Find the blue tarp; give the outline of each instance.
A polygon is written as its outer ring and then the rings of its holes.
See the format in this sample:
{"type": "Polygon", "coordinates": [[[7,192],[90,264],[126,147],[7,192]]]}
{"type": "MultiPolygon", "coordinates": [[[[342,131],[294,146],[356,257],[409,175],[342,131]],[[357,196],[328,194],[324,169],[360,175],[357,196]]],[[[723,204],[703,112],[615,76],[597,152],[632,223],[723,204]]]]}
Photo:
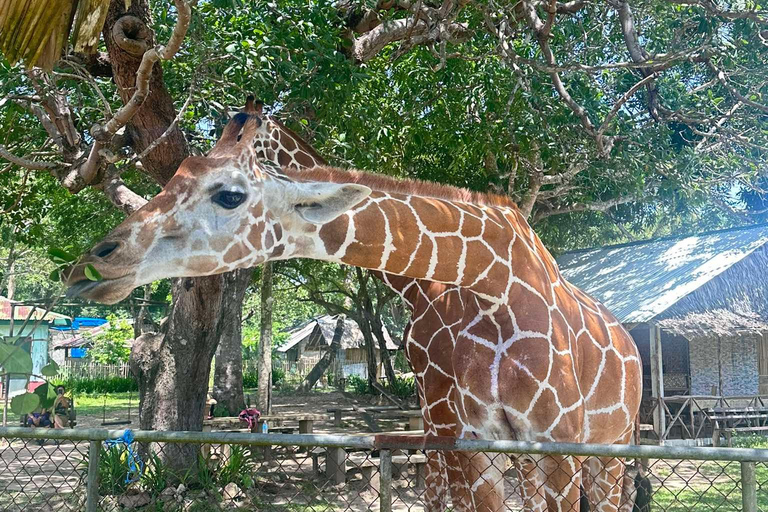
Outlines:
{"type": "Polygon", "coordinates": [[[87,356],[87,349],[85,348],[72,348],[69,352],[69,357],[72,358],[83,358],[87,356]]]}
{"type": "Polygon", "coordinates": [[[72,326],[60,327],[51,327],[51,329],[64,331],[65,330],[76,330],[82,327],[93,328],[107,323],[107,320],[102,318],[86,317],[75,317],[72,322],[72,326]]]}

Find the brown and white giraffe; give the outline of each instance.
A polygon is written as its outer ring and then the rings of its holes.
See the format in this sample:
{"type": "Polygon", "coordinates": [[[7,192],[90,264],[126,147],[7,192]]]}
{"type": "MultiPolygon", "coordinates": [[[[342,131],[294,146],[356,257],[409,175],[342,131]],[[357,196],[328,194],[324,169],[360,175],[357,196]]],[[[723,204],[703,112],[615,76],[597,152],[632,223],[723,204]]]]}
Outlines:
{"type": "MultiPolygon", "coordinates": [[[[307,256],[461,288],[462,318],[456,326],[452,357],[454,388],[451,393],[459,423],[454,429],[461,437],[606,443],[629,442],[640,399],[640,368],[638,355],[630,336],[606,309],[562,279],[554,260],[513,204],[509,200],[447,187],[325,168],[279,175],[258,164],[253,142],[262,124],[257,117],[241,113],[232,120],[209,157],[189,157],[161,193],[125,221],[70,270],[67,281],[72,293],[110,304],[127,296],[133,288],[160,278],[209,275],[252,266],[272,260],[307,256]],[[88,281],[83,271],[91,263],[105,278],[99,282],[88,281]]],[[[527,510],[578,510],[581,461],[568,457],[524,457],[516,460],[527,510]]],[[[488,468],[488,457],[468,457],[461,469],[469,484],[473,510],[499,510],[502,504],[501,468],[488,468]]],[[[622,496],[622,465],[616,460],[593,481],[606,496],[597,509],[617,510],[622,496]]]]}
{"type": "MultiPolygon", "coordinates": [[[[459,421],[452,391],[455,387],[452,363],[452,351],[457,333],[455,327],[460,324],[464,311],[460,287],[388,274],[373,272],[399,295],[412,311],[412,316],[405,330],[406,352],[415,374],[421,402],[426,435],[453,437],[459,421]]],[[[309,144],[275,118],[263,115],[263,104],[257,101],[252,108],[253,97],[249,97],[249,104],[245,110],[251,110],[265,122],[265,129],[259,131],[254,140],[257,157],[265,161],[279,162],[279,166],[303,170],[327,165],[327,161],[309,144]]],[[[450,480],[450,494],[454,510],[473,510],[471,494],[461,469],[468,464],[455,452],[427,451],[426,490],[423,497],[427,512],[446,510],[448,500],[450,480]]],[[[591,459],[585,461],[583,486],[590,492],[593,506],[604,500],[605,486],[590,484],[604,469],[605,464],[615,464],[620,461],[602,461],[591,459]]]]}

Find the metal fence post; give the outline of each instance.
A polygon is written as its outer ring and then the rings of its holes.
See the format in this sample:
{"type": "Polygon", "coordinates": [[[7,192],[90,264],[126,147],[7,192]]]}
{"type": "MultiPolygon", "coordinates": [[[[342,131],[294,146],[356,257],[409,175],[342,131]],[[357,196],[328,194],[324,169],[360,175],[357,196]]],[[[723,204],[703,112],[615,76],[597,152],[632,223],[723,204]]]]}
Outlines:
{"type": "Polygon", "coordinates": [[[755,462],[741,462],[741,476],[742,498],[742,510],[745,512],[757,512],[756,475],[755,462]]]}
{"type": "Polygon", "coordinates": [[[91,440],[89,446],[87,485],[87,493],[86,512],[97,512],[99,501],[99,467],[100,449],[101,441],[91,440]]]}
{"type": "Polygon", "coordinates": [[[387,449],[380,450],[380,462],[379,466],[380,476],[379,494],[380,504],[379,512],[391,512],[392,508],[392,455],[391,451],[387,449]]]}

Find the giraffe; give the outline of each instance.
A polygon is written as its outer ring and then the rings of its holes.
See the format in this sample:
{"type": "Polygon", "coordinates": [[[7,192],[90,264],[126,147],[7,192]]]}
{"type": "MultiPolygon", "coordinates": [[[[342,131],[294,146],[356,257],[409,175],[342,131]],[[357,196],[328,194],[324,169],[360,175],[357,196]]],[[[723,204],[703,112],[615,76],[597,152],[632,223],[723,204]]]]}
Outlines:
{"type": "MultiPolygon", "coordinates": [[[[613,443],[629,443],[640,402],[640,358],[630,336],[608,310],[563,279],[554,260],[514,205],[506,199],[437,185],[322,167],[301,171],[286,169],[284,175],[258,163],[253,141],[263,124],[258,116],[243,113],[235,116],[208,157],[188,157],[160,194],[127,219],[65,273],[70,294],[105,303],[119,302],[138,286],[163,278],[210,275],[253,266],[272,260],[306,257],[353,265],[396,276],[459,288],[461,319],[449,328],[455,335],[451,357],[453,371],[451,396],[458,422],[453,431],[466,438],[613,443]],[[99,281],[87,280],[84,269],[92,264],[104,278],[99,281]]],[[[600,511],[626,509],[629,504],[621,461],[583,461],[572,457],[528,456],[515,458],[526,510],[578,510],[582,470],[592,477],[600,511]]],[[[484,454],[463,457],[462,468],[473,510],[499,510],[502,505],[501,470],[484,454]]]]}
{"type": "MultiPolygon", "coordinates": [[[[456,336],[454,326],[458,325],[463,314],[462,288],[423,280],[418,280],[377,272],[372,273],[398,294],[411,311],[412,315],[404,331],[403,338],[406,342],[406,354],[413,368],[423,414],[425,435],[453,437],[458,420],[451,393],[453,386],[452,352],[444,347],[453,347],[456,336]]],[[[274,117],[263,114],[263,103],[249,96],[245,109],[260,117],[267,127],[253,139],[258,161],[300,170],[327,166],[327,162],[316,149],[274,117]]],[[[467,484],[461,469],[460,453],[427,450],[426,489],[423,498],[427,512],[446,510],[449,491],[454,511],[473,510],[467,484]]],[[[604,488],[588,484],[605,468],[605,464],[615,464],[617,461],[597,461],[589,459],[585,462],[585,480],[582,484],[592,496],[592,504],[601,502],[605,496],[604,488]]]]}

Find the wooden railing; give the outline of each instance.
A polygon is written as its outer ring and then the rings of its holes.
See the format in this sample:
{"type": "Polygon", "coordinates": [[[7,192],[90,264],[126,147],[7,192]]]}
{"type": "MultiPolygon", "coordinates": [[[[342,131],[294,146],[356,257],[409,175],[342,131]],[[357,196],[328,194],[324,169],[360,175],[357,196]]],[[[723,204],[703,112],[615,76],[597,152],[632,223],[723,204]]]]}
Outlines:
{"type": "Polygon", "coordinates": [[[656,437],[662,441],[670,439],[704,439],[711,438],[714,424],[711,414],[712,408],[729,408],[736,407],[743,408],[768,406],[768,395],[713,396],[709,395],[678,395],[664,397],[660,400],[656,399],[644,399],[645,408],[641,413],[641,423],[653,423],[654,414],[660,407],[664,417],[663,426],[663,432],[659,432],[659,425],[655,425],[656,437]]]}

